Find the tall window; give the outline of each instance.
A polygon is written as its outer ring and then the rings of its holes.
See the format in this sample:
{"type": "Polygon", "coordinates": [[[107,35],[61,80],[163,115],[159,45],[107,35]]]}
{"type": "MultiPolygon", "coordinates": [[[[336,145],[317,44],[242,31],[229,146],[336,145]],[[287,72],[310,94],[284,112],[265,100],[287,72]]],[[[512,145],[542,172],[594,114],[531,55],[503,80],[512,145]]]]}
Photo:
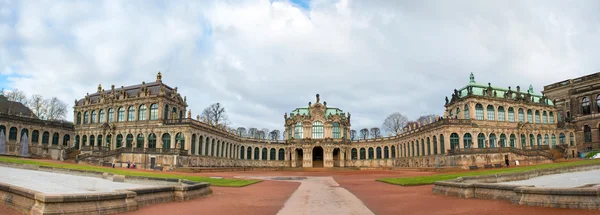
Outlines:
{"type": "MultiPolygon", "coordinates": [[[[148,148],[156,148],[156,140],[157,138],[155,134],[153,133],[151,133],[148,137],[148,148]]],[[[139,135],[138,134],[138,139],[140,139],[139,135]]],[[[143,142],[143,139],[142,140],[143,142]]]]}
{"type": "Polygon", "coordinates": [[[583,131],[584,129],[584,141],[587,142],[592,142],[592,140],[591,127],[587,125],[585,125],[583,131]]]}
{"type": "Polygon", "coordinates": [[[514,109],[511,107],[509,107],[508,110],[508,121],[510,122],[514,122],[515,120],[514,113],[514,109]]]}
{"type": "Polygon", "coordinates": [[[119,107],[118,110],[118,122],[120,122],[124,121],[124,111],[123,107],[119,107]]]}
{"type": "Polygon", "coordinates": [[[150,120],[157,120],[158,118],[158,105],[155,103],[156,104],[152,104],[150,108],[150,120]]]}
{"type": "Polygon", "coordinates": [[[135,110],[134,106],[130,106],[128,109],[128,121],[134,121],[135,119],[135,110]]]}
{"type": "Polygon", "coordinates": [[[464,115],[465,120],[466,119],[470,119],[469,107],[467,103],[464,107],[464,113],[463,111],[464,115]]]}
{"type": "Polygon", "coordinates": [[[459,148],[459,138],[458,134],[454,133],[453,132],[450,136],[450,141],[451,149],[454,149],[459,148]]]}
{"type": "Polygon", "coordinates": [[[556,138],[555,134],[552,134],[551,139],[552,137],[551,141],[552,139],[552,143],[551,147],[554,148],[556,147],[556,138]]]}
{"type": "Polygon", "coordinates": [[[487,119],[492,121],[495,120],[495,111],[493,106],[492,105],[488,105],[487,108],[487,119]]]}
{"type": "Polygon", "coordinates": [[[574,146],[574,133],[570,133],[570,139],[569,137],[570,146],[574,146]]]}
{"type": "Polygon", "coordinates": [[[312,138],[315,139],[322,139],[323,137],[323,126],[322,122],[318,121],[314,121],[312,127],[312,138]]]}
{"type": "Polygon", "coordinates": [[[500,136],[499,145],[498,143],[499,147],[506,147],[506,136],[505,134],[501,134],[500,136]]]}
{"type": "Polygon", "coordinates": [[[519,122],[524,122],[524,113],[523,109],[519,108],[518,111],[518,118],[519,122]]]}
{"type": "Polygon", "coordinates": [[[526,146],[526,138],[525,134],[521,134],[521,148],[525,148],[526,146]]]}
{"type": "Polygon", "coordinates": [[[586,97],[585,96],[582,100],[582,105],[581,103],[582,109],[582,114],[590,114],[590,102],[588,98],[586,97]]]}
{"type": "Polygon", "coordinates": [[[88,120],[89,116],[87,110],[84,114],[84,117],[83,124],[88,124],[88,120]]]}
{"type": "Polygon", "coordinates": [[[108,111],[108,122],[114,122],[114,110],[113,108],[109,108],[108,111]]]}
{"type": "Polygon", "coordinates": [[[477,104],[476,107],[476,119],[479,120],[484,120],[483,110],[483,106],[481,104],[477,104]]]}
{"type": "Polygon", "coordinates": [[[536,110],[535,113],[535,120],[536,124],[540,124],[541,123],[540,118],[540,114],[539,110],[536,110]]]}
{"type": "Polygon", "coordinates": [[[455,114],[457,118],[460,117],[460,108],[457,107],[456,110],[456,114],[455,114]]]}
{"type": "Polygon", "coordinates": [[[481,132],[478,136],[478,148],[485,148],[485,135],[482,133],[481,132]]]}
{"type": "Polygon", "coordinates": [[[302,139],[303,137],[303,131],[302,122],[298,122],[295,126],[294,137],[296,139],[302,139]]]}
{"type": "Polygon", "coordinates": [[[138,121],[141,121],[146,120],[146,107],[145,105],[141,105],[139,108],[138,113],[138,121]]]}
{"type": "MultiPolygon", "coordinates": [[[[472,137],[470,133],[465,133],[463,138],[464,146],[465,150],[466,149],[473,147],[471,146],[472,142],[472,137]]],[[[458,135],[457,138],[458,139],[458,135]]],[[[456,141],[458,142],[458,140],[456,141]]]]}
{"type": "Polygon", "coordinates": [[[513,134],[511,134],[510,137],[510,147],[515,148],[516,142],[516,136],[513,134]]]}
{"type": "Polygon", "coordinates": [[[533,123],[533,114],[532,110],[528,110],[527,112],[527,116],[528,122],[533,123]]]}
{"type": "Polygon", "coordinates": [[[101,124],[105,122],[105,114],[104,109],[101,109],[99,112],[99,118],[98,122],[101,124]]]}
{"type": "Polygon", "coordinates": [[[560,133],[559,136],[559,142],[562,146],[562,144],[566,144],[566,137],[564,133],[560,133]]]}
{"type": "Polygon", "coordinates": [[[495,148],[496,146],[496,135],[492,133],[492,134],[489,135],[489,144],[490,148],[495,148]]]}
{"type": "Polygon", "coordinates": [[[546,111],[543,111],[542,118],[543,121],[541,121],[545,124],[549,123],[548,122],[548,116],[546,111]]]}
{"type": "Polygon", "coordinates": [[[600,112],[600,93],[597,97],[597,104],[596,102],[597,106],[597,112],[600,112]]]}
{"type": "Polygon", "coordinates": [[[554,113],[553,112],[549,112],[549,122],[550,124],[554,124],[555,120],[554,119],[554,113]]]}
{"type": "Polygon", "coordinates": [[[96,123],[96,111],[94,111],[96,110],[92,111],[92,115],[90,120],[90,124],[92,124],[96,123]]]}
{"type": "Polygon", "coordinates": [[[81,112],[79,112],[77,113],[77,117],[76,121],[77,125],[80,125],[81,123],[81,112]]]}
{"type": "Polygon", "coordinates": [[[501,106],[499,106],[498,109],[498,121],[505,121],[505,111],[503,107],[501,106]]]}
{"type": "Polygon", "coordinates": [[[341,134],[340,136],[340,126],[338,122],[334,122],[333,124],[332,133],[333,138],[340,138],[341,134]]]}

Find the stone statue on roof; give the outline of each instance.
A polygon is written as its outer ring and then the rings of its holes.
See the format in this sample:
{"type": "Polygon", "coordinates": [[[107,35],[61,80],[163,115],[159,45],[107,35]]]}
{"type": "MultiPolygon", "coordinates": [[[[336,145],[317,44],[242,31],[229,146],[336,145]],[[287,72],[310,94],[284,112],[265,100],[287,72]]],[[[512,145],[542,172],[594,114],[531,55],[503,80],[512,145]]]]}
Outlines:
{"type": "Polygon", "coordinates": [[[474,76],[472,72],[471,71],[469,78],[470,79],[469,84],[474,84],[475,82],[474,76]]]}
{"type": "Polygon", "coordinates": [[[449,100],[447,96],[445,98],[445,104],[447,105],[449,102],[449,100]]]}
{"type": "Polygon", "coordinates": [[[316,94],[316,103],[319,103],[320,99],[320,98],[319,94],[316,94]]]}

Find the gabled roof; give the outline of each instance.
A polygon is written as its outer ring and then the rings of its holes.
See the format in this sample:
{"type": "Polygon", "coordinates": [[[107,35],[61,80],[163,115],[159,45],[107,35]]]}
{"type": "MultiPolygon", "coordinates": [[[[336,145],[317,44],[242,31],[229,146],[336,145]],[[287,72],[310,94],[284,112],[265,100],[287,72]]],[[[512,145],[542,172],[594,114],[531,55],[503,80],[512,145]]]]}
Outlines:
{"type": "Polygon", "coordinates": [[[4,95],[0,93],[0,112],[3,113],[8,113],[10,108],[12,115],[16,115],[21,114],[24,116],[32,116],[37,119],[37,117],[28,107],[23,104],[19,102],[17,102],[9,101],[4,95]]]}

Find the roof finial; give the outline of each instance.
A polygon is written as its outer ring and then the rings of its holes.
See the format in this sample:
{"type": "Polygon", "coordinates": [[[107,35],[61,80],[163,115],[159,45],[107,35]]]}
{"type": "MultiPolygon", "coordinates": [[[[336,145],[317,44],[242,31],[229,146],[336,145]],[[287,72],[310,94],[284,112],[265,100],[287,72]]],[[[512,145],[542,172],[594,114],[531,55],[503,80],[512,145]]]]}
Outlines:
{"type": "Polygon", "coordinates": [[[100,83],[98,86],[97,92],[101,92],[102,91],[102,87],[100,83]]]}
{"type": "Polygon", "coordinates": [[[470,79],[469,84],[475,84],[476,83],[474,77],[473,73],[471,71],[469,78],[470,79]]]}
{"type": "Polygon", "coordinates": [[[160,71],[159,71],[157,75],[157,80],[155,81],[159,82],[162,82],[162,75],[160,71]]]}
{"type": "Polygon", "coordinates": [[[530,84],[528,92],[532,94],[534,93],[533,86],[530,84]]]}

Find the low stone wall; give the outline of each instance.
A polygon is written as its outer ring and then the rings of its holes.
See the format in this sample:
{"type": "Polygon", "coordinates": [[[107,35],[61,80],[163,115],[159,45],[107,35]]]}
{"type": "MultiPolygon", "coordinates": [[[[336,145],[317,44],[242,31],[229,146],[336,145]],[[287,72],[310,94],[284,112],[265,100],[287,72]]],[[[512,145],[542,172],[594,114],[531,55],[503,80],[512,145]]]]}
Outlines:
{"type": "Polygon", "coordinates": [[[389,167],[393,167],[394,163],[394,159],[370,159],[368,160],[346,160],[345,162],[345,166],[348,167],[359,167],[372,168],[389,167]]]}
{"type": "Polygon", "coordinates": [[[413,157],[400,157],[395,159],[394,167],[415,168],[447,168],[449,167],[454,168],[459,167],[467,170],[469,166],[478,166],[481,168],[486,164],[500,164],[505,165],[505,156],[508,155],[511,167],[515,165],[515,160],[518,160],[520,165],[535,165],[539,164],[552,163],[553,161],[543,156],[526,156],[508,152],[506,153],[493,153],[471,154],[449,155],[437,155],[413,157]]]}
{"type": "Polygon", "coordinates": [[[432,192],[438,194],[450,196],[455,196],[463,198],[496,199],[500,199],[509,201],[514,204],[534,206],[582,209],[591,209],[600,210],[600,188],[537,188],[533,186],[515,185],[495,184],[501,182],[524,180],[545,175],[591,170],[600,169],[600,164],[588,164],[579,166],[527,171],[525,172],[467,177],[463,177],[452,180],[435,182],[432,192]]]}
{"type": "MultiPolygon", "coordinates": [[[[24,214],[31,214],[35,215],[50,214],[113,214],[136,210],[140,207],[148,205],[177,201],[185,201],[199,197],[212,194],[209,183],[198,183],[185,180],[142,177],[134,177],[126,176],[131,180],[150,180],[171,182],[177,184],[172,186],[161,186],[146,188],[139,188],[122,190],[118,190],[114,192],[98,193],[74,194],[48,194],[4,183],[0,183],[0,203],[6,206],[14,209],[24,214]]],[[[6,163],[0,163],[1,165],[16,168],[65,173],[66,172],[74,173],[80,175],[95,177],[105,177],[111,175],[95,172],[63,169],[59,168],[39,167],[32,165],[25,165],[6,163]]]]}

